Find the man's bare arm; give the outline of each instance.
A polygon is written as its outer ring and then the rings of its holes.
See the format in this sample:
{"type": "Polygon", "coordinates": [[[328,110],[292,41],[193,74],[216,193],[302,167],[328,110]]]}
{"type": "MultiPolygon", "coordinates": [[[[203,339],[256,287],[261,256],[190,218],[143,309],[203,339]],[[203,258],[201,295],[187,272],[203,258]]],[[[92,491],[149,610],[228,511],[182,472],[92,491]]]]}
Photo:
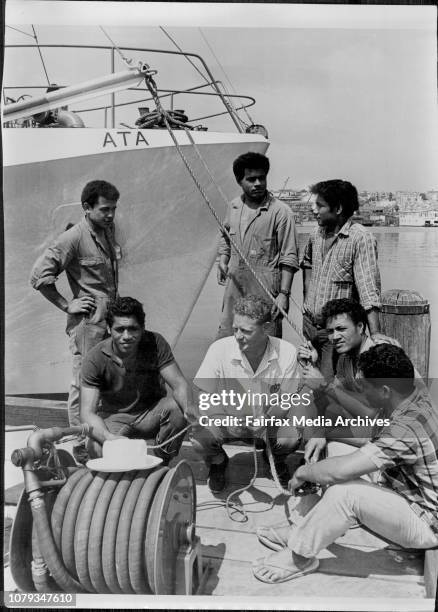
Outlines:
{"type": "Polygon", "coordinates": [[[192,388],[183,375],[177,363],[174,361],[160,370],[161,375],[167,384],[171,387],[173,394],[175,400],[184,414],[188,417],[196,414],[197,412],[194,401],[194,393],[192,388]]]}
{"type": "Polygon", "coordinates": [[[380,333],[380,328],[379,309],[375,308],[371,308],[371,309],[367,311],[367,321],[371,336],[372,335],[379,333],[380,333]]]}
{"type": "Polygon", "coordinates": [[[304,267],[302,268],[303,278],[303,296],[304,300],[305,300],[308,294],[310,286],[310,283],[312,271],[310,268],[306,268],[304,267]]]}
{"type": "Polygon", "coordinates": [[[301,486],[303,482],[311,482],[323,485],[332,485],[336,483],[355,479],[365,474],[372,473],[378,469],[374,462],[370,458],[360,451],[357,451],[348,455],[343,455],[339,457],[333,457],[314,463],[309,463],[301,466],[296,470],[288,488],[293,491],[301,486]]]}
{"type": "Polygon", "coordinates": [[[101,444],[106,440],[110,440],[122,437],[122,436],[112,434],[107,428],[103,419],[99,416],[96,413],[100,397],[100,392],[98,388],[94,387],[89,387],[82,385],[81,388],[81,409],[80,413],[81,417],[81,422],[88,424],[90,429],[90,436],[101,444]]]}

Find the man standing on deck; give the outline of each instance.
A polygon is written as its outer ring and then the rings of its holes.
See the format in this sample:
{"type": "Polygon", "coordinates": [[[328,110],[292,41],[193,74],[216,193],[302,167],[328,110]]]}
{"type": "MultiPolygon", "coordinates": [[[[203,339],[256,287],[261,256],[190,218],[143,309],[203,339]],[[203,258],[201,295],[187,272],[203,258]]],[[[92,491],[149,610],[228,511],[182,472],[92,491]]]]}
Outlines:
{"type": "Polygon", "coordinates": [[[106,318],[110,335],[87,353],[83,361],[81,372],[81,420],[89,425],[90,435],[88,446],[90,458],[102,457],[102,446],[105,441],[121,437],[155,439],[155,444],[163,446],[153,452],[167,464],[177,454],[184,438],[179,434],[187,424],[184,415],[193,413],[192,390],[179,369],[168,343],[159,333],[145,330],[145,314],[141,303],[130,297],[120,297],[110,304],[106,318]],[[165,383],[172,389],[172,395],[167,396],[165,383]]]}
{"type": "Polygon", "coordinates": [[[199,410],[207,409],[200,403],[208,397],[220,394],[227,399],[220,404],[216,402],[199,419],[199,423],[190,431],[190,438],[194,448],[205,461],[209,469],[208,484],[212,492],[217,493],[224,489],[226,482],[225,473],[229,458],[222,447],[224,443],[242,440],[249,442],[259,441],[263,448],[269,438],[277,474],[284,487],[289,479],[288,469],[284,459],[300,445],[301,433],[293,423],[293,417],[309,416],[306,411],[311,399],[302,401],[296,392],[298,385],[298,375],[297,353],[295,347],[287,341],[268,335],[269,324],[271,316],[271,306],[260,297],[251,295],[237,300],[234,304],[233,327],[234,335],[216,340],[210,347],[195,377],[195,384],[204,392],[199,395],[199,410]],[[252,417],[267,417],[267,426],[257,426],[258,420],[252,417]],[[281,405],[272,403],[273,397],[282,397],[281,405]],[[250,399],[258,397],[255,403],[250,399]],[[207,417],[212,417],[213,421],[209,422],[207,417]],[[214,422],[215,415],[220,417],[214,422]]]}
{"type": "MultiPolygon", "coordinates": [[[[69,344],[73,357],[73,369],[68,401],[68,414],[70,427],[80,425],[80,370],[83,357],[94,346],[107,336],[107,329],[105,319],[108,301],[117,296],[119,247],[114,239],[114,220],[119,193],[116,187],[104,180],[94,180],[86,184],[81,195],[81,201],[85,214],[84,219],[60,235],[54,242],[37,260],[31,273],[31,284],[49,301],[61,310],[67,313],[67,326],[66,331],[69,337],[69,344]],[[65,270],[73,296],[69,301],[58,292],[55,284],[58,277],[65,270]]],[[[79,438],[73,448],[73,453],[77,461],[84,463],[87,457],[84,440],[79,438]]]]}
{"type": "Polygon", "coordinates": [[[354,453],[300,466],[296,471],[289,485],[292,492],[302,486],[303,481],[329,485],[321,499],[305,517],[301,525],[285,528],[258,528],[258,537],[262,543],[277,552],[254,563],[253,572],[259,580],[272,584],[294,579],[318,569],[318,553],[330,545],[351,527],[359,522],[376,534],[405,548],[432,548],[438,545],[438,412],[426,390],[417,390],[414,385],[414,367],[400,347],[383,344],[371,348],[360,356],[358,367],[361,374],[364,394],[372,405],[383,408],[385,422],[378,435],[354,453]],[[381,483],[377,485],[366,481],[360,476],[381,470],[381,483]]]}
{"type": "MultiPolygon", "coordinates": [[[[244,253],[250,265],[276,299],[276,303],[287,313],[289,308],[289,299],[294,274],[299,267],[296,232],[293,215],[289,206],[273,197],[267,190],[267,176],[270,166],[268,157],[252,151],[238,157],[233,164],[234,176],[244,192],[229,204],[224,223],[231,237],[244,253]]],[[[222,313],[217,339],[232,335],[233,307],[236,300],[249,294],[259,295],[264,299],[269,299],[248,267],[234,250],[227,236],[221,235],[218,252],[220,258],[217,272],[218,284],[225,285],[222,313]]],[[[281,338],[282,334],[282,316],[273,304],[272,309],[272,320],[268,327],[269,334],[281,338]]]]}
{"type": "Polygon", "coordinates": [[[379,335],[379,311],[381,306],[380,291],[380,274],[377,263],[377,246],[375,236],[360,224],[353,223],[352,216],[359,207],[357,190],[350,182],[335,179],[316,183],[309,190],[316,196],[312,205],[312,209],[319,226],[309,237],[300,266],[303,271],[304,300],[303,333],[321,354],[321,371],[327,379],[333,378],[332,347],[322,326],[320,318],[323,306],[331,299],[348,298],[358,300],[366,312],[371,339],[377,339],[379,335]]]}

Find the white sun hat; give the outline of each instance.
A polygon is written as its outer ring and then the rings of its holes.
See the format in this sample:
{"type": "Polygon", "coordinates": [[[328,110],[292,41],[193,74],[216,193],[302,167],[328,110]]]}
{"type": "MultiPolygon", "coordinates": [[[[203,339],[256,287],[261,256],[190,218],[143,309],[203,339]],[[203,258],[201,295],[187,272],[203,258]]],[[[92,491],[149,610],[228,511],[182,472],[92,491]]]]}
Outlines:
{"type": "Polygon", "coordinates": [[[103,446],[103,454],[102,458],[89,460],[86,465],[90,470],[106,472],[122,472],[134,470],[144,470],[151,469],[162,463],[162,459],[147,453],[147,445],[145,440],[139,439],[118,438],[118,439],[104,441],[103,446]]]}

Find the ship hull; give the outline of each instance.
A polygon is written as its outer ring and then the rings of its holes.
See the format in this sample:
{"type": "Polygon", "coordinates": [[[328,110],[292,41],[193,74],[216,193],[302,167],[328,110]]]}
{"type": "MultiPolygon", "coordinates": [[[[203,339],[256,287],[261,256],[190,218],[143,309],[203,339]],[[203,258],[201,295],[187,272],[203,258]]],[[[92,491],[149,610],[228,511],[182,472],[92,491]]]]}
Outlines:
{"type": "MultiPolygon", "coordinates": [[[[55,308],[30,286],[29,277],[33,263],[54,238],[70,224],[78,222],[82,216],[80,193],[86,181],[102,178],[114,183],[121,193],[116,220],[116,235],[122,250],[120,270],[120,294],[136,297],[145,305],[148,328],[161,332],[174,347],[181,333],[214,262],[218,227],[167,133],[159,130],[57,130],[12,130],[4,130],[5,167],[4,172],[5,265],[5,378],[7,394],[47,394],[67,392],[71,375],[70,357],[65,329],[65,314],[55,308]]],[[[265,153],[269,143],[259,135],[195,133],[193,137],[214,179],[229,199],[239,192],[231,168],[233,158],[249,150],[265,153]]],[[[225,204],[184,132],[178,134],[182,149],[220,218],[224,216],[225,204]]],[[[57,286],[64,295],[71,295],[63,274],[57,286]]]]}

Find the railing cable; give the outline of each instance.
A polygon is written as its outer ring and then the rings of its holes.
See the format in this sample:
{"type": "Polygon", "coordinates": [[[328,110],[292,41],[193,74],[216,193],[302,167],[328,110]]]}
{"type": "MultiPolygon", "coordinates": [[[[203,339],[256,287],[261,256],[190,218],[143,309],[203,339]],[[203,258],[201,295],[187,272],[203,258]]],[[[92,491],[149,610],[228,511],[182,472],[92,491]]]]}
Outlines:
{"type": "MultiPolygon", "coordinates": [[[[214,50],[206,37],[203,32],[201,28],[198,28],[201,35],[203,39],[216,61],[218,65],[225,77],[234,93],[237,93],[229,77],[217,56],[214,50]]],[[[255,123],[252,118],[245,107],[244,110],[251,125],[255,123]]],[[[229,104],[232,104],[231,100],[229,104]]],[[[224,88],[226,90],[225,85],[224,88]]]]}
{"type": "Polygon", "coordinates": [[[34,33],[33,37],[37,45],[38,50],[42,63],[42,64],[47,81],[47,82],[50,87],[50,81],[46,68],[43,56],[40,48],[39,43],[33,23],[31,26],[34,33]]]}

